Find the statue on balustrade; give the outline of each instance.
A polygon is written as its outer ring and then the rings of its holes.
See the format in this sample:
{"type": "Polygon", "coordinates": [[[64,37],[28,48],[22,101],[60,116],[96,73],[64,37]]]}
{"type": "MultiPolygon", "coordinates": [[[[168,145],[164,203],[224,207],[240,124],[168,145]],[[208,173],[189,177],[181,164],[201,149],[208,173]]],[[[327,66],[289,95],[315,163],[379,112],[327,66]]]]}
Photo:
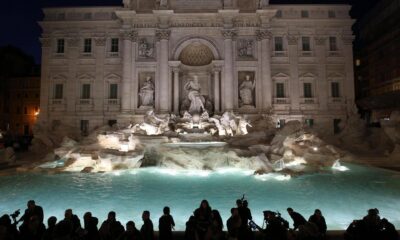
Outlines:
{"type": "Polygon", "coordinates": [[[145,81],[140,89],[140,90],[139,94],[141,103],[140,107],[153,107],[154,103],[154,93],[155,87],[151,77],[149,76],[147,76],[145,81]]]}
{"type": "Polygon", "coordinates": [[[241,107],[246,106],[254,106],[254,99],[253,95],[255,87],[255,81],[250,79],[250,75],[246,75],[245,80],[241,83],[239,87],[240,103],[241,107]]]}
{"type": "Polygon", "coordinates": [[[139,57],[144,58],[152,58],[154,53],[154,49],[152,45],[149,43],[148,43],[146,39],[141,39],[139,45],[138,49],[138,53],[139,57]]]}

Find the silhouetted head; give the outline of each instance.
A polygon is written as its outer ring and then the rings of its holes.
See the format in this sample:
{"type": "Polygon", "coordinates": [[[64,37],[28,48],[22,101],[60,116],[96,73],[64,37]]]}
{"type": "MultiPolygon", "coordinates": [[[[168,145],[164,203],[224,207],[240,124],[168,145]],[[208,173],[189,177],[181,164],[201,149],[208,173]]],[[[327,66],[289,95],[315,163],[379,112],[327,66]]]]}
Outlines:
{"type": "Polygon", "coordinates": [[[130,232],[134,231],[136,229],[135,224],[133,221],[128,221],[126,225],[126,230],[130,232]]]}
{"type": "Polygon", "coordinates": [[[169,215],[170,213],[170,209],[167,205],[165,208],[164,206],[163,212],[165,215],[169,215]]]}
{"type": "Polygon", "coordinates": [[[51,216],[50,218],[49,216],[47,223],[48,223],[48,227],[55,227],[55,226],[57,222],[57,218],[55,216],[51,216]]]}
{"type": "Polygon", "coordinates": [[[386,218],[385,219],[384,217],[381,221],[381,224],[385,226],[390,223],[389,222],[386,218]]]}
{"type": "Polygon", "coordinates": [[[115,221],[116,219],[116,213],[114,211],[110,211],[108,214],[108,218],[106,218],[110,221],[115,221]]]}
{"type": "Polygon", "coordinates": [[[65,211],[65,218],[68,219],[72,219],[73,213],[72,209],[68,209],[66,210],[65,211]]]}
{"type": "Polygon", "coordinates": [[[294,212],[294,210],[293,209],[289,207],[288,209],[287,207],[287,212],[290,214],[294,212]]]}
{"type": "Polygon", "coordinates": [[[320,216],[322,216],[322,212],[318,209],[315,209],[314,214],[320,216]]]}
{"type": "Polygon", "coordinates": [[[267,210],[265,211],[263,211],[264,217],[265,220],[269,220],[273,218],[275,218],[276,214],[274,212],[267,210]]]}
{"type": "Polygon", "coordinates": [[[85,221],[90,220],[88,219],[92,218],[92,213],[90,212],[86,212],[83,217],[85,221]]]}
{"type": "Polygon", "coordinates": [[[7,226],[11,225],[11,219],[9,215],[8,214],[4,214],[0,219],[0,226],[7,226]]]}
{"type": "Polygon", "coordinates": [[[231,212],[232,216],[237,216],[238,214],[238,209],[236,208],[231,208],[231,212]]]}
{"type": "Polygon", "coordinates": [[[150,217],[150,212],[148,210],[144,210],[146,211],[143,211],[142,218],[143,221],[149,219],[150,217]]]}
{"type": "Polygon", "coordinates": [[[238,199],[237,198],[236,203],[237,207],[241,207],[242,205],[242,200],[238,199]]]}
{"type": "Polygon", "coordinates": [[[27,207],[29,210],[33,210],[34,209],[36,205],[34,200],[29,200],[27,203],[27,207]]]}
{"type": "Polygon", "coordinates": [[[211,215],[214,219],[219,218],[221,218],[220,215],[219,211],[215,209],[213,211],[212,209],[211,215]]]}
{"type": "Polygon", "coordinates": [[[200,206],[200,208],[205,209],[210,207],[208,201],[206,200],[202,200],[200,206]]]}
{"type": "Polygon", "coordinates": [[[243,202],[243,207],[247,207],[246,208],[248,207],[248,202],[249,201],[245,200],[243,202]]]}

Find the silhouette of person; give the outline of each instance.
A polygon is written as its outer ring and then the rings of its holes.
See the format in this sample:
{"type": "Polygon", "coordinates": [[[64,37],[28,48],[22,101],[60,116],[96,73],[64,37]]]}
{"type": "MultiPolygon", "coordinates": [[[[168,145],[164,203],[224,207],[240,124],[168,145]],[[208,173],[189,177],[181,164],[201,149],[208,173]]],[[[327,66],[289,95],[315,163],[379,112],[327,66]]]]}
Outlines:
{"type": "Polygon", "coordinates": [[[153,224],[150,218],[150,212],[146,210],[147,211],[144,211],[142,215],[142,219],[144,223],[141,228],[140,230],[141,234],[143,240],[154,240],[154,231],[153,224]]]}
{"type": "Polygon", "coordinates": [[[327,226],[325,220],[325,219],[322,214],[320,210],[318,209],[317,208],[314,212],[314,214],[310,216],[309,221],[310,222],[315,224],[318,228],[319,233],[323,236],[325,236],[327,230],[327,226]]]}
{"type": "Polygon", "coordinates": [[[172,230],[174,228],[175,224],[173,217],[170,214],[170,208],[168,207],[164,207],[163,212],[163,217],[162,215],[159,219],[159,240],[171,240],[173,239],[172,230]]]}
{"type": "Polygon", "coordinates": [[[51,216],[50,218],[49,216],[47,223],[48,227],[45,232],[43,236],[43,240],[53,240],[55,237],[55,232],[57,220],[57,218],[53,216],[51,216]]]}
{"type": "Polygon", "coordinates": [[[129,221],[126,225],[126,230],[121,236],[119,239],[120,240],[141,240],[142,238],[140,231],[136,228],[135,224],[133,221],[129,221]]]}
{"type": "Polygon", "coordinates": [[[288,214],[289,214],[293,221],[293,226],[294,226],[293,230],[294,230],[298,229],[300,225],[303,225],[307,223],[306,219],[299,213],[294,211],[293,209],[289,207],[287,210],[288,214]]]}
{"type": "Polygon", "coordinates": [[[211,208],[207,200],[202,200],[200,206],[200,207],[195,210],[194,214],[196,221],[196,232],[200,240],[204,239],[204,237],[206,233],[211,222],[211,208]]]}
{"type": "Polygon", "coordinates": [[[119,238],[122,234],[124,232],[124,228],[120,222],[116,220],[116,214],[114,211],[110,211],[108,214],[107,220],[104,221],[99,229],[100,237],[103,240],[114,240],[119,238]]]}
{"type": "Polygon", "coordinates": [[[84,215],[84,237],[82,237],[86,240],[95,240],[100,239],[100,236],[99,231],[97,226],[99,221],[98,222],[98,218],[92,216],[91,212],[86,212],[84,215]]]}

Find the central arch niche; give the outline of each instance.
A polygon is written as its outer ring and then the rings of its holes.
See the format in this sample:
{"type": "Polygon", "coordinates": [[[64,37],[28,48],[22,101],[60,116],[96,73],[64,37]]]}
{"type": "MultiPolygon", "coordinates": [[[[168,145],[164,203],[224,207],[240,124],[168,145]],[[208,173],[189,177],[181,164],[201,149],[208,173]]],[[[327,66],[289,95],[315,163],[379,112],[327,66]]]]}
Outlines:
{"type": "Polygon", "coordinates": [[[191,101],[188,96],[189,92],[185,87],[187,83],[196,78],[201,88],[199,94],[203,97],[205,102],[203,103],[206,110],[211,114],[214,110],[215,98],[220,95],[218,90],[218,93],[214,90],[217,83],[219,88],[219,71],[216,77],[214,69],[215,66],[214,61],[219,59],[219,53],[212,41],[200,38],[192,38],[190,39],[184,39],[179,43],[177,45],[174,52],[174,59],[179,61],[179,70],[175,72],[174,89],[174,111],[182,114],[190,108],[191,101]]]}
{"type": "Polygon", "coordinates": [[[185,65],[190,66],[203,66],[211,64],[214,59],[214,55],[213,53],[208,46],[199,42],[194,42],[184,48],[181,52],[178,59],[185,65]]]}

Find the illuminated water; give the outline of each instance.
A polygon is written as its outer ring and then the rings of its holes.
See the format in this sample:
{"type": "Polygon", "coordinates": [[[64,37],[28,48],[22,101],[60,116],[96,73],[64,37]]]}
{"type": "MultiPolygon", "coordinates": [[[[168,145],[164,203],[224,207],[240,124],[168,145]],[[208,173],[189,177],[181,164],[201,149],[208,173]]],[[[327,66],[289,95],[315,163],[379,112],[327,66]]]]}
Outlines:
{"type": "Polygon", "coordinates": [[[315,208],[320,208],[327,219],[328,229],[343,229],[354,219],[363,217],[369,208],[379,208],[382,216],[387,218],[400,228],[400,174],[395,172],[352,165],[348,165],[350,171],[301,176],[288,180],[282,177],[257,178],[244,172],[221,171],[216,173],[198,172],[179,173],[172,171],[153,169],[145,169],[112,173],[94,174],[67,173],[55,175],[22,174],[14,176],[0,177],[0,214],[10,213],[19,208],[24,209],[27,199],[33,199],[45,209],[46,218],[54,214],[60,220],[65,209],[70,208],[81,217],[85,211],[90,211],[102,221],[106,218],[107,211],[113,210],[117,212],[117,216],[124,224],[129,220],[133,220],[140,226],[140,218],[142,210],[150,210],[156,227],[163,208],[166,204],[171,207],[171,211],[176,221],[178,230],[183,230],[185,221],[203,198],[207,198],[213,208],[219,209],[225,223],[229,214],[230,208],[234,206],[235,200],[245,193],[250,203],[250,207],[257,223],[262,224],[262,211],[268,209],[281,211],[287,219],[285,209],[290,206],[307,217],[312,213],[315,208]]]}

